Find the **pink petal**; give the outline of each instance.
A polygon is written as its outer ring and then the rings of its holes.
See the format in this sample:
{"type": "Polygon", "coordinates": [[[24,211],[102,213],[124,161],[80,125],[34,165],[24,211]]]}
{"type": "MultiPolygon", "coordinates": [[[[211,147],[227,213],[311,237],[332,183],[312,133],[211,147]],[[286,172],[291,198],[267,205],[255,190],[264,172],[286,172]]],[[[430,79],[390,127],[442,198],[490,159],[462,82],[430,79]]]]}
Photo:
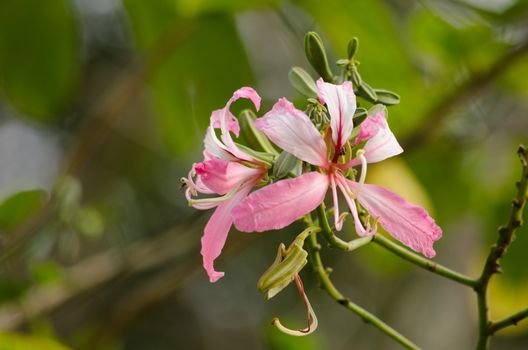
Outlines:
{"type": "Polygon", "coordinates": [[[228,101],[225,107],[219,110],[214,111],[211,116],[211,125],[204,141],[208,152],[217,156],[221,159],[227,159],[226,153],[237,159],[252,162],[256,162],[255,159],[238,148],[231,137],[230,131],[235,132],[237,135],[239,130],[238,122],[229,110],[232,103],[241,98],[250,99],[255,106],[257,110],[260,108],[260,97],[255,90],[249,87],[242,87],[233,93],[233,95],[228,101]],[[219,125],[221,132],[221,138],[222,142],[219,141],[213,129],[218,126],[219,125]]]}
{"type": "Polygon", "coordinates": [[[330,124],[332,132],[332,139],[337,153],[341,149],[348,139],[353,128],[353,121],[352,119],[356,109],[356,98],[351,83],[347,81],[341,85],[336,85],[324,82],[321,77],[317,82],[318,91],[318,95],[321,102],[326,104],[331,119],[330,124]]]}
{"type": "Polygon", "coordinates": [[[214,159],[214,158],[233,161],[237,161],[239,159],[231,154],[226,148],[218,139],[214,131],[214,127],[211,126],[207,128],[206,133],[204,139],[204,160],[214,159]]]}
{"type": "MultiPolygon", "coordinates": [[[[233,133],[238,137],[239,136],[240,128],[237,118],[229,111],[227,113],[227,126],[229,131],[233,133]]],[[[210,125],[214,128],[221,128],[221,118],[223,117],[224,109],[219,109],[214,111],[213,111],[210,118],[210,125]]]]}
{"type": "Polygon", "coordinates": [[[364,147],[366,160],[370,163],[378,162],[388,158],[399,154],[403,152],[403,150],[396,139],[389,127],[384,112],[380,112],[374,116],[370,116],[360,125],[360,133],[355,142],[357,144],[364,140],[368,140],[364,147]]]}
{"type": "MultiPolygon", "coordinates": [[[[369,213],[372,217],[376,218],[383,228],[397,240],[428,257],[432,257],[436,254],[433,248],[433,243],[442,237],[442,233],[441,229],[423,208],[408,202],[398,195],[380,186],[368,184],[364,184],[359,194],[358,199],[361,204],[369,213]]],[[[353,192],[357,189],[357,183],[353,181],[346,181],[353,192]]]]}
{"type": "Polygon", "coordinates": [[[276,144],[284,150],[294,155],[298,158],[314,165],[326,167],[328,163],[327,156],[327,149],[323,138],[307,116],[302,111],[298,110],[286,98],[282,98],[273,106],[272,110],[254,122],[255,127],[264,133],[276,144]]]}
{"type": "Polygon", "coordinates": [[[221,253],[226,241],[228,233],[231,227],[233,221],[231,215],[234,207],[247,195],[255,183],[247,183],[231,198],[218,206],[205,227],[203,235],[201,239],[201,254],[203,258],[203,265],[209,277],[211,283],[215,282],[220,278],[224,276],[224,272],[217,272],[214,268],[214,261],[221,253]]]}
{"type": "Polygon", "coordinates": [[[264,169],[247,167],[237,162],[228,161],[219,159],[214,159],[195,164],[194,168],[202,183],[208,188],[218,194],[225,194],[235,187],[252,178],[262,177],[264,169]]]}
{"type": "Polygon", "coordinates": [[[241,231],[248,232],[256,231],[260,232],[275,229],[280,229],[290,224],[316,208],[323,200],[328,189],[329,181],[328,176],[317,172],[310,172],[296,178],[283,180],[271,185],[265,187],[252,193],[246,198],[234,209],[233,214],[234,222],[237,229],[241,231]]]}

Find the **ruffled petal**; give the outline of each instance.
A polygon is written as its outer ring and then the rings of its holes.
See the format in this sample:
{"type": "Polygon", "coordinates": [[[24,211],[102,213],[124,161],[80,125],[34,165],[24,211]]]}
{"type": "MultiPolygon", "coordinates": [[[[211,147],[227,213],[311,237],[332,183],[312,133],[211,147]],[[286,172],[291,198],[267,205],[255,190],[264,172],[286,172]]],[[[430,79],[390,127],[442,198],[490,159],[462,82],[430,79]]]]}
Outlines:
{"type": "Polygon", "coordinates": [[[282,98],[273,106],[272,110],[254,122],[255,127],[267,135],[269,139],[284,150],[309,163],[318,166],[326,167],[328,163],[327,156],[327,149],[323,138],[307,116],[302,111],[298,110],[286,98],[282,98]]]}
{"type": "Polygon", "coordinates": [[[346,82],[341,85],[336,85],[325,82],[320,78],[317,82],[319,100],[327,105],[327,108],[331,118],[330,125],[332,132],[332,139],[337,153],[347,141],[353,128],[353,118],[356,108],[356,98],[350,82],[346,82]]]}
{"type": "Polygon", "coordinates": [[[366,139],[367,141],[364,147],[366,160],[370,163],[378,162],[388,158],[399,154],[403,152],[403,150],[396,139],[389,127],[384,112],[380,112],[373,116],[369,116],[360,126],[360,133],[355,142],[357,144],[366,139]]]}
{"type": "MultiPolygon", "coordinates": [[[[237,118],[229,111],[227,111],[227,129],[238,137],[240,132],[240,127],[237,118]]],[[[212,112],[210,119],[210,125],[214,128],[221,128],[221,119],[224,113],[224,109],[219,109],[212,112]]]]}
{"type": "Polygon", "coordinates": [[[203,235],[201,239],[201,254],[203,258],[203,265],[209,277],[211,283],[215,282],[220,278],[224,276],[224,272],[219,272],[214,269],[214,261],[221,253],[226,241],[228,233],[231,227],[233,220],[231,215],[234,207],[249,193],[254,184],[252,183],[247,183],[235,194],[229,200],[224,202],[218,206],[205,227],[203,235]]]}
{"type": "Polygon", "coordinates": [[[216,158],[231,161],[236,161],[239,159],[229,152],[226,148],[218,139],[216,135],[212,126],[207,128],[206,133],[204,139],[204,159],[207,160],[216,158]]]}
{"type": "Polygon", "coordinates": [[[251,232],[255,231],[260,232],[275,229],[280,229],[289,225],[295,221],[316,208],[324,199],[328,189],[329,181],[328,176],[317,172],[310,172],[296,178],[283,180],[271,185],[265,187],[252,193],[239,204],[233,211],[234,224],[238,230],[246,232],[251,232]]]}
{"type": "MultiPolygon", "coordinates": [[[[430,258],[436,254],[433,248],[433,243],[442,237],[442,231],[433,218],[423,208],[408,202],[398,195],[380,186],[368,184],[364,184],[359,194],[358,199],[361,204],[369,213],[373,217],[377,220],[386,231],[399,241],[417,251],[430,258]]],[[[347,182],[352,191],[356,191],[357,187],[357,182],[347,180],[347,182]]]]}
{"type": "Polygon", "coordinates": [[[241,184],[251,178],[257,178],[263,176],[263,169],[247,167],[237,162],[228,161],[219,159],[213,159],[195,164],[194,168],[202,183],[209,189],[218,194],[225,194],[235,187],[241,184]]]}

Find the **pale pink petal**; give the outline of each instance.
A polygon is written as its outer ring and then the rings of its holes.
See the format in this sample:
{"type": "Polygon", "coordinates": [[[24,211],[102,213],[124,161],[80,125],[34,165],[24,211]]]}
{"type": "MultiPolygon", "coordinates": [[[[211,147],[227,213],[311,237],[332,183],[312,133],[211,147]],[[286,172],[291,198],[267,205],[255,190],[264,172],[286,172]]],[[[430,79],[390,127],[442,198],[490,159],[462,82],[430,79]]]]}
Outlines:
{"type": "Polygon", "coordinates": [[[204,141],[207,151],[220,159],[227,159],[232,158],[252,162],[257,162],[254,158],[241,150],[237,147],[232,138],[230,132],[233,132],[238,135],[239,129],[238,122],[229,110],[232,103],[241,98],[250,99],[258,111],[260,107],[260,97],[253,88],[244,87],[234,92],[233,96],[229,99],[225,107],[221,109],[214,111],[211,116],[210,125],[204,141]],[[215,134],[214,129],[219,126],[221,133],[221,142],[215,134]]]}
{"type": "Polygon", "coordinates": [[[355,142],[357,144],[366,139],[367,141],[364,147],[366,160],[370,163],[378,162],[388,158],[399,154],[403,152],[403,149],[402,149],[388,125],[384,112],[380,112],[373,116],[369,116],[360,126],[360,133],[355,142]]]}
{"type": "Polygon", "coordinates": [[[263,169],[259,168],[254,168],[245,166],[237,162],[228,161],[219,159],[214,159],[195,164],[194,168],[199,177],[199,178],[206,187],[218,194],[225,194],[235,187],[240,185],[244,182],[251,178],[261,177],[263,174],[263,169]]]}
{"type": "Polygon", "coordinates": [[[314,165],[326,167],[328,163],[327,156],[327,149],[323,138],[307,116],[302,111],[298,110],[286,98],[282,98],[273,106],[272,110],[254,122],[255,127],[267,135],[269,139],[284,150],[294,155],[298,158],[314,165]]]}
{"type": "Polygon", "coordinates": [[[226,148],[218,139],[214,131],[214,128],[210,126],[207,128],[206,133],[204,139],[204,157],[206,160],[214,158],[226,160],[236,161],[239,159],[231,154],[226,148]]]}
{"type": "Polygon", "coordinates": [[[318,95],[321,102],[326,104],[331,119],[330,124],[332,132],[332,138],[337,154],[347,141],[353,128],[353,118],[356,108],[356,98],[351,83],[347,81],[341,85],[336,85],[324,82],[321,78],[317,81],[318,95]]]}
{"type": "MultiPolygon", "coordinates": [[[[369,184],[364,184],[359,194],[358,199],[361,204],[369,213],[373,218],[377,219],[383,228],[397,240],[428,257],[432,257],[436,254],[433,248],[433,243],[442,237],[442,233],[441,229],[423,208],[408,202],[398,195],[382,187],[369,184]]],[[[357,189],[357,184],[353,181],[346,181],[353,192],[357,189]]]]}
{"type": "MultiPolygon", "coordinates": [[[[240,129],[238,121],[236,117],[229,111],[227,111],[227,126],[229,131],[233,133],[238,137],[240,132],[240,129]]],[[[221,128],[221,118],[223,117],[224,109],[219,109],[214,111],[213,111],[210,118],[210,125],[214,128],[221,128]]]]}
{"type": "Polygon", "coordinates": [[[252,193],[245,199],[234,209],[233,214],[234,222],[237,229],[246,232],[251,232],[255,231],[260,232],[275,229],[280,229],[289,225],[295,221],[316,208],[323,200],[328,189],[329,181],[328,176],[317,172],[310,172],[296,178],[283,180],[271,185],[265,187],[252,193]]]}
{"type": "Polygon", "coordinates": [[[211,283],[215,282],[220,278],[224,276],[224,272],[219,272],[214,269],[214,261],[221,253],[226,241],[228,233],[233,223],[232,214],[233,209],[249,192],[255,183],[247,183],[232,197],[218,206],[205,227],[203,235],[201,239],[201,254],[203,258],[203,265],[209,277],[211,283]]]}

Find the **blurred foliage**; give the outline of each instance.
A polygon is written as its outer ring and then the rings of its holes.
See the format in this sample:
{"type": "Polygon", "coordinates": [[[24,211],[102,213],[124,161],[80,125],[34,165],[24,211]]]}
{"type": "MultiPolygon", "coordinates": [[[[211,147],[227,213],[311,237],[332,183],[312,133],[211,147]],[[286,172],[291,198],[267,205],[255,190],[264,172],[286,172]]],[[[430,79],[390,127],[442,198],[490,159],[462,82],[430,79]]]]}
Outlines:
{"type": "Polygon", "coordinates": [[[72,106],[73,90],[78,81],[82,62],[80,58],[81,43],[78,22],[70,1],[66,0],[58,0],[48,4],[39,1],[23,0],[5,0],[0,3],[0,59],[0,89],[6,96],[12,104],[28,117],[43,121],[50,121],[57,120],[68,106],[72,106]]]}
{"type": "Polygon", "coordinates": [[[0,205],[0,232],[9,232],[23,224],[30,219],[43,208],[47,198],[45,191],[41,190],[31,190],[16,193],[3,201],[0,205]]]}
{"type": "MultiPolygon", "coordinates": [[[[477,73],[486,71],[501,57],[528,38],[528,1],[458,0],[286,1],[196,0],[53,1],[5,0],[0,1],[0,182],[0,239],[9,252],[0,265],[0,314],[0,323],[12,316],[11,309],[51,289],[65,287],[50,294],[61,301],[12,328],[21,331],[36,318],[50,318],[61,339],[73,347],[96,348],[97,342],[123,344],[126,349],[140,349],[120,338],[143,335],[170,344],[175,339],[191,348],[320,349],[323,338],[330,348],[391,348],[377,333],[369,333],[353,315],[334,311],[315,287],[310,291],[313,305],[330,326],[321,326],[321,333],[302,339],[283,336],[268,325],[255,283],[239,276],[260,275],[253,266],[268,266],[282,233],[269,233],[259,247],[247,247],[242,265],[235,254],[220,260],[230,276],[213,286],[206,284],[203,272],[174,281],[158,277],[167,272],[188,269],[198,257],[199,234],[190,243],[162,243],[175,251],[172,258],[164,258],[160,246],[149,245],[168,231],[177,238],[203,222],[192,214],[178,189],[178,180],[200,156],[203,135],[212,110],[222,108],[235,89],[250,85],[273,100],[264,100],[260,117],[279,96],[277,86],[294,98],[287,76],[273,74],[298,65],[316,77],[303,55],[302,36],[311,29],[321,33],[333,72],[340,72],[335,60],[347,57],[347,44],[353,36],[359,38],[360,75],[374,88],[386,88],[401,95],[401,104],[390,108],[390,124],[398,139],[421,132],[415,128],[453,93],[461,93],[465,82],[477,73]],[[83,157],[82,172],[73,177],[62,173],[58,167],[42,178],[43,160],[24,156],[37,146],[6,138],[12,124],[30,132],[53,152],[49,159],[63,159],[67,165],[69,152],[80,144],[95,144],[83,157]],[[138,93],[127,95],[129,85],[124,73],[140,77],[138,93]],[[67,276],[82,271],[82,287],[69,285],[67,276]],[[89,328],[91,335],[79,342],[71,335],[89,328]],[[139,311],[119,304],[132,296],[139,311]],[[31,223],[47,206],[49,210],[35,228],[31,223]],[[248,46],[256,41],[262,49],[250,56],[248,46]],[[127,261],[127,249],[134,250],[138,261],[127,261]],[[152,310],[152,319],[139,317],[144,310],[152,310]],[[115,109],[126,95],[125,110],[115,109]],[[130,272],[145,263],[143,273],[130,272]],[[182,292],[159,296],[169,289],[182,292]],[[30,169],[13,175],[11,169],[30,169]],[[182,331],[181,324],[197,332],[182,331]],[[110,96],[109,105],[99,102],[110,96]],[[341,339],[344,331],[352,340],[341,339]]],[[[526,55],[516,61],[483,92],[471,96],[438,122],[431,137],[399,158],[369,167],[367,182],[383,185],[430,210],[445,232],[437,247],[438,261],[476,275],[500,225],[507,220],[519,170],[514,150],[519,142],[527,142],[528,59],[526,55]]],[[[469,306],[449,319],[429,317],[447,309],[446,297],[451,305],[468,305],[464,295],[437,295],[438,285],[427,284],[411,265],[374,246],[364,247],[351,257],[322,252],[335,268],[336,284],[395,324],[408,325],[412,309],[413,324],[406,329],[422,337],[424,348],[439,349],[453,338],[459,348],[465,348],[474,326],[463,315],[473,312],[469,306]],[[427,307],[413,305],[418,290],[427,297],[427,307]],[[460,334],[446,334],[449,322],[457,326],[460,334]],[[427,332],[434,328],[445,344],[427,332]]],[[[492,317],[502,317],[527,305],[528,270],[525,264],[528,240],[526,227],[521,229],[503,261],[504,274],[491,282],[492,317]]],[[[46,349],[64,348],[47,338],[0,333],[0,349],[46,349]]],[[[516,338],[499,349],[526,348],[526,330],[518,327],[516,338]]],[[[274,303],[278,310],[287,309],[291,300],[284,298],[274,303]]],[[[242,236],[231,235],[228,245],[240,243],[242,236]]],[[[250,105],[236,102],[234,112],[250,105]]],[[[39,305],[53,305],[46,298],[39,305]]]]}

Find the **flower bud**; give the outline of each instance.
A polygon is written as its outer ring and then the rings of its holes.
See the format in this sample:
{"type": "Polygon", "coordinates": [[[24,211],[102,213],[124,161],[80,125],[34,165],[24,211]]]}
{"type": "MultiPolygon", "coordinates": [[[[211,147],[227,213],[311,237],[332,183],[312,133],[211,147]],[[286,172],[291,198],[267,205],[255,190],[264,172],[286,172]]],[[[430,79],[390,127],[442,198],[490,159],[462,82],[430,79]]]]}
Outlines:
{"type": "Polygon", "coordinates": [[[311,65],[315,70],[325,81],[329,82],[333,82],[333,74],[329,66],[325,50],[321,39],[319,35],[315,32],[308,32],[305,36],[304,45],[306,57],[311,65]]]}
{"type": "Polygon", "coordinates": [[[353,37],[351,41],[348,44],[347,51],[349,60],[350,59],[352,59],[355,55],[357,53],[359,42],[357,37],[353,37]]]}
{"type": "Polygon", "coordinates": [[[309,98],[313,98],[317,97],[317,88],[315,83],[311,76],[303,69],[299,67],[293,67],[290,71],[288,75],[291,85],[301,94],[309,98]]]}

